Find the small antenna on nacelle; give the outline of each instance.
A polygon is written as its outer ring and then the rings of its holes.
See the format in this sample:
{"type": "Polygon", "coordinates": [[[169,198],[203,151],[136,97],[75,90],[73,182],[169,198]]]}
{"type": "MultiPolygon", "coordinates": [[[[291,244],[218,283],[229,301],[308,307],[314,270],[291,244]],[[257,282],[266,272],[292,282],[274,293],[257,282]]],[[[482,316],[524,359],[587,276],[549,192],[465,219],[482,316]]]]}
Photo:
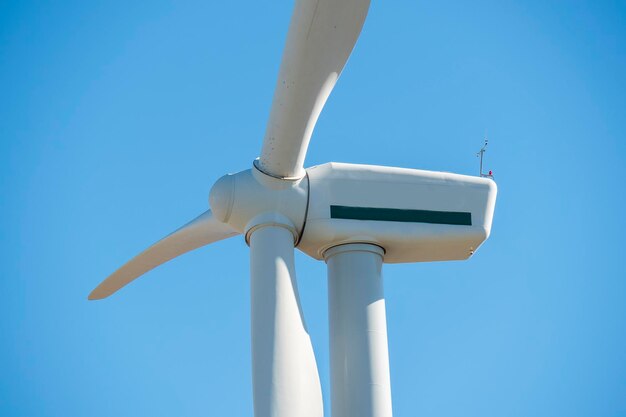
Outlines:
{"type": "Polygon", "coordinates": [[[479,173],[480,177],[484,177],[493,179],[493,175],[491,170],[486,174],[483,173],[483,160],[484,154],[488,145],[488,140],[489,139],[485,138],[484,144],[480,150],[481,151],[477,152],[476,156],[480,158],[480,168],[479,173]]]}

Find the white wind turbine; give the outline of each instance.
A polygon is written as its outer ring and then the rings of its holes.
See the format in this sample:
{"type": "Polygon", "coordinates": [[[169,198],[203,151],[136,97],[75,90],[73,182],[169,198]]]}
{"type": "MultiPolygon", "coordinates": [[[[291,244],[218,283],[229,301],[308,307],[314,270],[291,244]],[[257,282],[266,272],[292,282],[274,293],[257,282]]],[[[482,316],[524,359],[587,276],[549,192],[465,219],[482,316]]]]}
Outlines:
{"type": "Polygon", "coordinates": [[[323,416],[321,388],[315,358],[300,306],[294,267],[294,247],[328,264],[332,417],[384,417],[392,415],[385,309],[381,272],[382,263],[418,262],[468,259],[490,234],[497,188],[491,179],[401,168],[331,163],[304,169],[303,165],[309,141],[318,117],[358,38],[369,7],[370,0],[296,0],[261,153],[251,169],[223,177],[212,187],[209,198],[210,209],[141,253],[104,280],[89,296],[91,300],[105,298],[146,272],[186,252],[241,233],[250,247],[252,359],[254,411],[256,417],[323,416]]]}

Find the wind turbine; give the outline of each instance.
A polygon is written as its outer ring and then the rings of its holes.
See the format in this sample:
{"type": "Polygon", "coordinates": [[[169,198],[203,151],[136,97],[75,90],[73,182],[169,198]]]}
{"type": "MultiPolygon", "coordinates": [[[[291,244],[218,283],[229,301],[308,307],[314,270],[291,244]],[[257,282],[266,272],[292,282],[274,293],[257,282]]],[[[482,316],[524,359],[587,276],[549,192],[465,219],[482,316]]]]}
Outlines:
{"type": "Polygon", "coordinates": [[[255,160],[251,169],[222,177],[212,187],[209,197],[210,209],[132,259],[102,282],[89,296],[90,300],[105,298],[148,271],[186,252],[241,233],[250,247],[253,402],[255,417],[318,417],[323,415],[321,388],[315,358],[300,306],[294,266],[294,247],[328,264],[332,417],[384,417],[392,415],[385,307],[381,273],[382,263],[419,262],[468,259],[490,234],[496,195],[496,184],[489,178],[390,167],[331,163],[304,169],[305,155],[316,121],[358,38],[369,7],[370,0],[296,0],[260,157],[255,160]]]}

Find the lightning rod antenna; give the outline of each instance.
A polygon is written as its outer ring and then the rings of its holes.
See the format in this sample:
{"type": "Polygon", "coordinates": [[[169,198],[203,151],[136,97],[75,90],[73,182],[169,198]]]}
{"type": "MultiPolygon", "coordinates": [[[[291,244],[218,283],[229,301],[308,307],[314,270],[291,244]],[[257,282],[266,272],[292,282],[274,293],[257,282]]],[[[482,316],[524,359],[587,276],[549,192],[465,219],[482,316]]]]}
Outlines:
{"type": "Polygon", "coordinates": [[[486,174],[483,173],[483,160],[484,154],[486,151],[488,144],[488,140],[489,139],[485,138],[484,144],[481,149],[477,152],[476,156],[480,158],[480,163],[479,176],[482,177],[493,178],[492,171],[490,171],[486,174]]]}

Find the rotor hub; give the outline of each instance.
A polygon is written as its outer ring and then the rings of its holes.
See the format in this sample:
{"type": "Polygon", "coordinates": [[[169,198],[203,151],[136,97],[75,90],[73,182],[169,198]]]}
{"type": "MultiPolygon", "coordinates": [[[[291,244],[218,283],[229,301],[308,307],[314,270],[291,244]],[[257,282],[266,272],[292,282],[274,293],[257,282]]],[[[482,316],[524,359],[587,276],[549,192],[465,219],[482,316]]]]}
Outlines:
{"type": "Polygon", "coordinates": [[[209,196],[209,202],[211,209],[218,220],[229,225],[246,236],[246,241],[249,242],[249,234],[265,224],[282,226],[290,230],[294,236],[294,242],[298,242],[304,226],[309,189],[307,176],[295,179],[277,178],[264,173],[254,166],[253,168],[234,174],[228,174],[220,178],[211,189],[209,196]]]}

